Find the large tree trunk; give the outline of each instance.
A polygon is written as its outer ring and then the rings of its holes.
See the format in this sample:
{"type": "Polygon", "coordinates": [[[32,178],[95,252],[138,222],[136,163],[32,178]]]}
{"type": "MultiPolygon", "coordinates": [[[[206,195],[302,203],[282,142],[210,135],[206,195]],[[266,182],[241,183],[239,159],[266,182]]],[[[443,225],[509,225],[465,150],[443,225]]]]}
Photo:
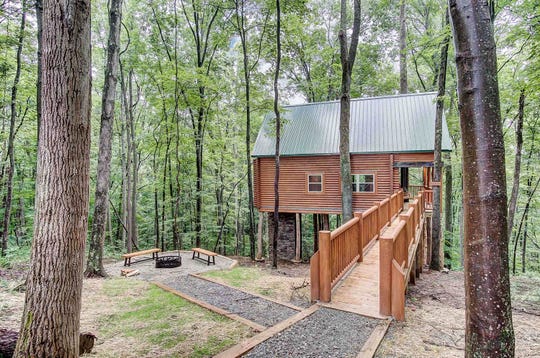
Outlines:
{"type": "Polygon", "coordinates": [[[507,207],[504,142],[502,132],[497,74],[496,51],[489,2],[476,0],[449,1],[455,41],[463,157],[464,245],[465,291],[466,295],[466,357],[505,357],[514,356],[514,335],[512,321],[508,259],[507,207]]]}
{"type": "Polygon", "coordinates": [[[42,118],[38,156],[38,173],[36,185],[36,201],[35,228],[30,272],[28,276],[24,312],[22,317],[20,338],[14,356],[35,357],[79,357],[79,323],[80,317],[84,250],[87,232],[90,140],[91,78],[90,3],[84,0],[62,2],[45,0],[43,8],[43,77],[42,118]]]}
{"type": "Polygon", "coordinates": [[[250,256],[254,261],[255,257],[255,229],[254,208],[253,185],[253,181],[251,157],[251,72],[248,49],[248,30],[246,27],[247,18],[245,12],[245,0],[235,0],[235,24],[241,41],[242,49],[242,57],[244,77],[245,108],[246,120],[246,131],[245,138],[246,154],[247,174],[249,219],[250,256]]]}
{"type": "Polygon", "coordinates": [[[26,21],[26,1],[22,1],[22,10],[18,42],[16,56],[16,69],[11,92],[10,115],[10,119],[7,149],[7,170],[6,191],[3,202],[4,212],[2,223],[2,241],[1,245],[0,256],[4,256],[8,246],[8,242],[10,227],[10,222],[12,205],[13,183],[14,168],[15,164],[14,159],[14,149],[15,125],[17,118],[17,100],[18,88],[21,72],[21,60],[26,21]]]}
{"type": "MultiPolygon", "coordinates": [[[[439,271],[442,267],[441,256],[441,244],[442,236],[441,219],[442,213],[441,202],[442,158],[442,122],[444,110],[444,99],[446,87],[446,78],[447,62],[450,34],[448,33],[444,40],[441,48],[438,81],[438,94],[436,107],[434,152],[433,193],[433,197],[432,236],[432,245],[430,269],[439,271]]],[[[449,25],[449,14],[446,10],[446,25],[449,25]]]]}
{"type": "Polygon", "coordinates": [[[340,152],[340,169],[341,177],[342,207],[343,223],[353,218],[352,195],[352,182],[349,146],[350,114],[350,91],[351,77],[356,55],[359,37],[361,8],[360,0],[354,0],[354,11],[353,30],[349,49],[348,47],[346,23],[347,15],[347,0],[341,0],[341,12],[339,38],[342,71],[341,84],[340,111],[340,142],[339,146],[340,152]]]}
{"type": "Polygon", "coordinates": [[[408,93],[407,69],[406,36],[407,38],[406,25],[406,0],[401,0],[400,9],[400,36],[399,40],[400,56],[400,94],[404,94],[408,93]]]}
{"type": "Polygon", "coordinates": [[[87,264],[85,272],[85,276],[90,277],[94,276],[105,277],[106,272],[103,266],[103,251],[106,232],[106,228],[109,206],[110,169],[111,155],[112,129],[114,118],[116,88],[118,75],[119,59],[120,28],[121,20],[122,0],[111,0],[109,12],[109,34],[107,52],[107,60],[105,72],[105,79],[102,100],[101,126],[100,130],[98,160],[94,212],[92,223],[92,230],[89,242],[89,248],[87,264]]]}
{"type": "Polygon", "coordinates": [[[38,141],[39,143],[41,117],[42,107],[41,99],[42,77],[42,26],[43,4],[43,0],[35,0],[36,17],[37,31],[37,70],[36,93],[36,109],[37,129],[37,133],[38,141]]]}
{"type": "Polygon", "coordinates": [[[274,203],[273,224],[274,226],[272,240],[272,267],[277,269],[277,250],[279,234],[279,188],[280,166],[280,146],[281,124],[279,105],[279,90],[278,86],[281,60],[281,17],[280,0],[276,0],[276,11],[277,15],[276,24],[276,45],[277,47],[276,62],[273,87],[274,87],[274,98],[275,128],[276,141],[275,144],[275,166],[274,189],[274,194],[275,198],[274,203]]]}
{"type": "Polygon", "coordinates": [[[509,241],[512,234],[513,225],[517,204],[519,189],[520,174],[521,168],[521,163],[523,140],[523,124],[524,118],[525,96],[525,88],[520,91],[518,115],[515,132],[516,138],[515,160],[514,167],[513,183],[510,201],[509,200],[508,217],[508,229],[509,241]]]}

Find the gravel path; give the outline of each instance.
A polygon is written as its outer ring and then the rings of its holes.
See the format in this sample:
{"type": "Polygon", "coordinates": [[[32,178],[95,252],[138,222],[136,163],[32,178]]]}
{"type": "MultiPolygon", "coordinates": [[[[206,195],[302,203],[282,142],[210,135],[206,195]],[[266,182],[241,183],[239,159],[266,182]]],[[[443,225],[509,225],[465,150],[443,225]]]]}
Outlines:
{"type": "Polygon", "coordinates": [[[243,357],[261,358],[274,357],[350,357],[356,357],[373,330],[381,320],[369,318],[355,314],[322,307],[309,316],[260,344],[255,347],[243,357]]]}
{"type": "Polygon", "coordinates": [[[161,281],[166,285],[174,289],[234,314],[266,327],[270,327],[298,313],[299,312],[291,308],[229,287],[192,276],[177,278],[161,281]]]}

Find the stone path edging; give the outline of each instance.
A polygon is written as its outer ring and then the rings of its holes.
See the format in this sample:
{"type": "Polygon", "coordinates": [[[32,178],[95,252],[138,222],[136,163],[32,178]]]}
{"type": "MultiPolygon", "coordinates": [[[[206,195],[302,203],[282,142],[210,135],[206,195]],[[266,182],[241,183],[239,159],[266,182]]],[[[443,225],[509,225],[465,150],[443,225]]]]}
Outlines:
{"type": "Polygon", "coordinates": [[[238,344],[218,354],[213,358],[224,358],[239,357],[246,353],[258,345],[282,331],[290,327],[297,322],[309,316],[319,309],[319,305],[315,304],[310,307],[302,311],[286,320],[279,323],[252,337],[244,342],[238,344]]]}

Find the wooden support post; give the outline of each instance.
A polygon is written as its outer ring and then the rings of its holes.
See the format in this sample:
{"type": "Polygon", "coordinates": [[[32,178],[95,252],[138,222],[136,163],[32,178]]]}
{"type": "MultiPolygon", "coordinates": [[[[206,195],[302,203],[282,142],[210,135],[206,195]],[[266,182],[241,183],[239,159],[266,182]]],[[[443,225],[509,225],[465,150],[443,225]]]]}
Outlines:
{"type": "Polygon", "coordinates": [[[301,229],[301,215],[300,213],[296,213],[295,222],[296,235],[295,252],[295,257],[293,261],[294,262],[298,263],[302,261],[301,256],[301,240],[302,236],[301,229]]]}
{"type": "Polygon", "coordinates": [[[405,279],[403,269],[394,259],[391,264],[392,270],[392,285],[391,308],[391,313],[394,318],[398,321],[405,321],[405,279]]]}
{"type": "Polygon", "coordinates": [[[404,255],[405,265],[406,269],[407,268],[409,267],[408,256],[408,251],[409,245],[411,241],[411,230],[410,230],[412,225],[411,220],[411,215],[407,214],[399,214],[399,219],[405,222],[405,225],[403,229],[406,235],[406,240],[402,241],[400,246],[399,247],[400,252],[404,255]]]}
{"type": "Polygon", "coordinates": [[[376,213],[376,229],[377,235],[379,238],[381,230],[381,219],[380,206],[380,202],[374,202],[373,204],[376,208],[377,206],[376,213]]]}
{"type": "Polygon", "coordinates": [[[359,219],[357,226],[358,234],[357,238],[358,246],[358,251],[359,257],[358,262],[362,262],[363,260],[363,214],[361,213],[355,212],[353,216],[359,219]]]}
{"type": "Polygon", "coordinates": [[[314,302],[320,299],[320,284],[319,280],[320,276],[320,267],[319,252],[316,252],[310,259],[310,275],[311,297],[311,302],[314,302]]]}
{"type": "Polygon", "coordinates": [[[387,206],[387,211],[388,211],[387,215],[388,221],[388,225],[390,228],[392,221],[392,200],[390,200],[387,206]]]}
{"type": "Polygon", "coordinates": [[[390,316],[392,312],[391,309],[391,300],[392,278],[393,241],[393,237],[381,236],[379,244],[380,248],[379,277],[380,275],[379,292],[379,305],[380,303],[379,311],[381,315],[390,316]]]}
{"type": "Polygon", "coordinates": [[[259,212],[258,230],[257,243],[257,250],[256,261],[263,261],[263,228],[264,216],[263,212],[259,212]]]}
{"type": "Polygon", "coordinates": [[[411,268],[409,272],[409,280],[407,280],[411,283],[409,284],[416,285],[416,270],[417,262],[414,256],[412,259],[413,260],[411,263],[411,268]]]}
{"type": "Polygon", "coordinates": [[[326,231],[328,231],[330,230],[329,215],[330,214],[321,214],[322,218],[322,229],[326,231]]]}
{"type": "Polygon", "coordinates": [[[330,302],[331,298],[331,231],[319,231],[319,245],[320,273],[320,300],[323,302],[330,302]]]}
{"type": "Polygon", "coordinates": [[[426,230],[427,243],[426,262],[427,265],[430,265],[431,261],[432,244],[431,227],[431,217],[427,217],[426,220],[425,230],[426,230]]]}
{"type": "Polygon", "coordinates": [[[313,238],[314,236],[313,243],[313,251],[314,253],[318,251],[319,249],[319,229],[318,218],[318,214],[313,214],[313,234],[314,232],[313,238]]]}
{"type": "Polygon", "coordinates": [[[419,278],[422,271],[423,259],[422,261],[423,241],[423,235],[420,231],[419,236],[418,243],[416,249],[416,253],[415,257],[416,265],[415,264],[416,269],[415,272],[416,278],[419,278]]]}

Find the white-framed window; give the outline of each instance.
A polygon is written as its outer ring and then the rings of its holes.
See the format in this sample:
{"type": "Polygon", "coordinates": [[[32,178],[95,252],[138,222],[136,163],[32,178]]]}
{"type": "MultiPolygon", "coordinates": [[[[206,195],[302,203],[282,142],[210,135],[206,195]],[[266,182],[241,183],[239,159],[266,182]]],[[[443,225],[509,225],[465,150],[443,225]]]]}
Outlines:
{"type": "Polygon", "coordinates": [[[371,192],[375,192],[375,174],[352,174],[352,191],[355,193],[371,192]]]}
{"type": "Polygon", "coordinates": [[[307,186],[308,192],[313,193],[318,193],[323,192],[323,175],[320,173],[310,173],[308,174],[307,175],[307,186]]]}

